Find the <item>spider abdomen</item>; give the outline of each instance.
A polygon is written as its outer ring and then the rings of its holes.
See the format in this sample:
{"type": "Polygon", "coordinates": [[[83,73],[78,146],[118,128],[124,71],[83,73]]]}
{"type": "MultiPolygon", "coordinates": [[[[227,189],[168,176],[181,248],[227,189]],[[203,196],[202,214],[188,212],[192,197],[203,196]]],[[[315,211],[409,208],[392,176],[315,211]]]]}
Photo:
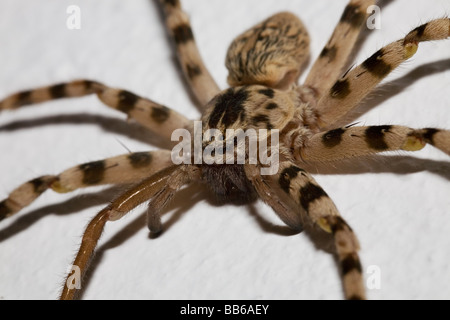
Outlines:
{"type": "Polygon", "coordinates": [[[274,88],[286,89],[297,80],[302,67],[309,55],[309,37],[305,27],[299,18],[290,12],[281,12],[270,17],[254,27],[237,37],[231,44],[228,50],[226,58],[226,66],[229,72],[228,83],[232,86],[247,84],[262,84],[274,88]]]}

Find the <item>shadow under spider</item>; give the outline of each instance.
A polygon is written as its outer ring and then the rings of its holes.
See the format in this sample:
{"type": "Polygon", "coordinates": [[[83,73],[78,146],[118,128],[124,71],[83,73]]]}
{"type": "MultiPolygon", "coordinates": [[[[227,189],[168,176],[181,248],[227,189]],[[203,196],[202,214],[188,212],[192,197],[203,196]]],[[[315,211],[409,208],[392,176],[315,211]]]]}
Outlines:
{"type": "Polygon", "coordinates": [[[17,217],[11,217],[10,219],[16,218],[14,222],[4,229],[0,230],[0,243],[5,240],[14,236],[30,227],[30,226],[46,216],[51,215],[63,216],[77,213],[91,207],[106,203],[112,199],[124,188],[124,184],[117,186],[113,186],[103,190],[89,193],[85,193],[78,196],[74,196],[65,201],[41,207],[25,214],[17,213],[17,217]]]}
{"type": "Polygon", "coordinates": [[[443,59],[438,61],[428,63],[417,67],[410,71],[405,75],[396,79],[382,84],[374,89],[366,99],[352,112],[347,115],[341,124],[347,124],[356,121],[362,115],[366,113],[407,89],[410,86],[422,78],[450,70],[450,59],[443,59]]]}
{"type": "Polygon", "coordinates": [[[74,113],[72,114],[46,116],[39,118],[35,118],[31,119],[14,121],[0,126],[0,132],[9,132],[43,126],[58,125],[92,124],[100,127],[106,132],[123,135],[141,142],[143,142],[161,149],[167,149],[173,142],[167,140],[158,136],[138,123],[133,121],[129,121],[116,117],[83,113],[74,113]]]}
{"type": "Polygon", "coordinates": [[[333,162],[309,163],[302,166],[305,170],[313,174],[335,175],[333,174],[348,175],[371,173],[390,173],[403,175],[426,171],[450,181],[450,162],[428,159],[422,159],[407,155],[375,155],[333,162]]]}

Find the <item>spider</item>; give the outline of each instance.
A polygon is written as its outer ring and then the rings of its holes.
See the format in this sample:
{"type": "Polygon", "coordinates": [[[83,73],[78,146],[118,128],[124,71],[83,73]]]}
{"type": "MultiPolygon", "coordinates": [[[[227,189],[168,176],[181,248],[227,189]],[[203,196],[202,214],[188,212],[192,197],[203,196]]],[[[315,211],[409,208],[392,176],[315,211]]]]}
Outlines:
{"type": "MultiPolygon", "coordinates": [[[[169,31],[173,36],[183,71],[199,104],[205,107],[203,123],[220,128],[253,126],[274,127],[281,131],[280,170],[273,176],[260,176],[257,166],[220,166],[195,165],[172,166],[168,152],[161,151],[134,153],[76,166],[56,176],[43,176],[25,183],[13,192],[0,206],[3,217],[12,215],[30,203],[46,189],[62,192],[72,191],[78,188],[102,184],[132,183],[146,177],[116,199],[93,219],[85,233],[80,251],[74,263],[84,271],[106,221],[118,218],[143,202],[149,200],[149,229],[157,233],[161,228],[159,213],[167,202],[184,184],[198,180],[206,181],[217,195],[225,200],[233,199],[239,202],[253,201],[257,196],[270,205],[287,225],[299,231],[306,222],[332,235],[336,245],[337,258],[342,274],[344,291],[347,298],[365,298],[359,259],[356,252],[358,248],[356,237],[325,192],[304,168],[307,163],[337,161],[350,157],[358,157],[389,150],[416,150],[429,143],[449,154],[449,132],[432,128],[417,130],[399,126],[376,126],[338,125],[378,83],[401,63],[413,55],[420,41],[443,39],[449,37],[449,18],[437,19],[422,25],[407,34],[405,38],[383,48],[358,66],[346,72],[344,68],[359,33],[364,26],[366,9],[374,1],[351,1],[345,10],[332,37],[320,54],[302,87],[295,84],[307,56],[309,38],[302,23],[293,15],[286,13],[275,15],[238,37],[231,45],[227,55],[230,89],[221,92],[205,68],[196,49],[189,23],[178,1],[163,1],[169,31]],[[238,107],[246,111],[245,119],[227,121],[238,107]],[[279,49],[269,56],[270,47],[261,48],[262,42],[274,40],[273,47],[279,49]],[[225,98],[231,111],[220,113],[225,98]],[[283,45],[276,41],[285,40],[283,45]]],[[[178,127],[191,129],[191,122],[182,115],[157,103],[121,89],[112,89],[96,81],[80,80],[33,90],[24,91],[6,98],[1,102],[0,109],[7,109],[58,98],[96,94],[107,105],[124,113],[166,138],[178,127]]],[[[61,298],[73,298],[76,291],[65,287],[61,298]]]]}

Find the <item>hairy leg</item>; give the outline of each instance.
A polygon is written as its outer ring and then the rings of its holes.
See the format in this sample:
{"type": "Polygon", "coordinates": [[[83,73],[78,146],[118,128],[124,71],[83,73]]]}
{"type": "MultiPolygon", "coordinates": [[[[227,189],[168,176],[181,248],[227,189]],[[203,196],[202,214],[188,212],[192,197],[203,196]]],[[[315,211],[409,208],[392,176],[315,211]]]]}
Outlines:
{"type": "Polygon", "coordinates": [[[120,89],[110,88],[101,83],[89,80],[78,80],[70,82],[57,84],[39,88],[19,92],[11,95],[0,101],[0,111],[5,110],[14,109],[25,106],[62,98],[78,97],[92,94],[96,94],[103,103],[112,108],[125,113],[153,132],[169,140],[170,140],[173,130],[180,128],[190,128],[193,122],[179,113],[162,105],[145,98],[140,97],[128,91],[120,89]]]}
{"type": "MultiPolygon", "coordinates": [[[[196,180],[197,168],[190,166],[185,166],[181,167],[175,166],[171,166],[160,171],[148,178],[135,185],[112,201],[112,203],[98,213],[91,221],[88,225],[84,233],[78,253],[73,263],[73,270],[75,267],[81,272],[81,280],[88,267],[93,255],[96,246],[107,221],[114,221],[119,219],[139,205],[155,196],[166,184],[172,185],[177,183],[173,180],[180,179],[184,181],[196,180]]],[[[78,289],[72,283],[71,273],[68,274],[60,299],[65,300],[69,300],[74,299],[78,289]]]]}
{"type": "Polygon", "coordinates": [[[296,156],[299,160],[312,161],[330,161],[373,154],[378,152],[399,150],[414,151],[420,150],[428,143],[450,155],[450,131],[432,128],[420,129],[413,129],[408,127],[393,125],[386,125],[382,126],[350,127],[339,128],[316,134],[310,138],[304,147],[296,150],[296,156]]]}
{"type": "Polygon", "coordinates": [[[190,171],[186,175],[186,171],[180,170],[173,173],[168,181],[155,195],[150,201],[148,205],[147,216],[147,225],[150,231],[151,232],[156,234],[162,231],[161,214],[161,210],[166,207],[166,206],[174,196],[177,191],[182,187],[187,184],[191,181],[200,179],[199,171],[196,167],[192,167],[188,169],[190,171]]]}
{"type": "Polygon", "coordinates": [[[346,114],[358,106],[359,102],[371,92],[377,84],[402,63],[413,56],[417,52],[419,42],[435,40],[441,40],[450,37],[450,18],[444,18],[431,21],[418,27],[410,32],[404,39],[394,42],[379,50],[360,65],[345,74],[333,84],[331,86],[328,91],[319,101],[318,106],[320,125],[323,128],[330,128],[335,127],[346,114]]]}
{"type": "Polygon", "coordinates": [[[282,198],[281,195],[274,192],[274,188],[270,185],[270,182],[263,178],[260,173],[260,168],[257,167],[259,166],[247,164],[244,168],[247,177],[252,183],[258,195],[262,201],[269,205],[284,223],[291,228],[295,230],[302,230],[304,223],[302,216],[297,211],[293,210],[293,206],[290,206],[285,203],[290,200],[285,199],[287,198],[282,198]]]}
{"type": "Polygon", "coordinates": [[[361,264],[357,252],[359,248],[358,240],[350,227],[340,215],[336,207],[333,202],[326,193],[306,171],[288,161],[285,161],[280,164],[280,169],[278,174],[270,177],[277,182],[283,193],[296,203],[297,206],[302,209],[306,220],[309,220],[313,225],[318,226],[327,233],[331,233],[333,237],[338,261],[342,275],[344,292],[347,299],[365,299],[365,292],[361,264]]]}
{"type": "Polygon", "coordinates": [[[11,192],[8,198],[0,202],[0,221],[16,213],[31,203],[45,191],[51,189],[57,192],[62,193],[70,192],[80,188],[88,187],[97,185],[134,183],[147,177],[164,168],[172,165],[170,151],[160,150],[161,151],[132,153],[92,162],[79,165],[66,170],[58,175],[50,175],[42,176],[27,182],[21,185],[11,192]]]}
{"type": "Polygon", "coordinates": [[[351,0],[346,7],[331,37],[315,62],[305,82],[305,85],[314,88],[317,92],[320,98],[332,84],[340,77],[352,51],[359,35],[365,24],[368,15],[367,10],[369,6],[374,5],[375,0],[351,0]]]}
{"type": "Polygon", "coordinates": [[[195,42],[193,32],[187,15],[182,8],[179,0],[159,0],[162,6],[166,16],[166,26],[174,42],[179,62],[186,79],[190,87],[201,107],[204,107],[220,90],[216,83],[205,66],[195,42]]]}

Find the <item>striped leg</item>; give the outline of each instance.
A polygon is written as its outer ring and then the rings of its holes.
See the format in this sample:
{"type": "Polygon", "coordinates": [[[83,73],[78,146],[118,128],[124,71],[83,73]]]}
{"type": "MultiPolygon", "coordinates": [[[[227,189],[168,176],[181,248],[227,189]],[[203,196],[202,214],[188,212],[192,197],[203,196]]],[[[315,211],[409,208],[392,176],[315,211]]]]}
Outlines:
{"type": "Polygon", "coordinates": [[[388,125],[383,126],[353,127],[347,127],[335,129],[314,135],[306,144],[304,148],[298,150],[296,155],[298,159],[314,161],[329,161],[373,154],[378,152],[398,150],[416,151],[422,149],[426,143],[430,144],[449,155],[450,155],[450,130],[441,130],[432,128],[422,129],[412,129],[404,126],[388,125]]]}
{"type": "Polygon", "coordinates": [[[133,183],[151,175],[157,171],[172,165],[170,151],[162,150],[153,152],[141,152],[118,156],[99,161],[91,162],[79,165],[66,170],[58,175],[47,175],[34,179],[23,184],[11,192],[8,198],[0,202],[0,221],[12,215],[27,206],[49,188],[57,192],[62,193],[70,192],[80,188],[98,185],[133,183]]]}
{"type": "Polygon", "coordinates": [[[450,18],[444,18],[431,21],[418,27],[410,32],[404,39],[394,42],[379,50],[360,65],[347,73],[330,86],[326,95],[321,98],[318,104],[318,109],[320,116],[321,127],[326,128],[330,128],[343,118],[346,114],[357,106],[361,100],[369,94],[379,82],[402,63],[414,55],[417,51],[419,42],[435,40],[441,40],[450,37],[450,18]]]}
{"type": "Polygon", "coordinates": [[[367,17],[367,11],[368,7],[374,4],[376,0],[351,0],[345,9],[331,37],[315,62],[304,84],[317,90],[321,97],[326,91],[342,73],[359,35],[365,24],[367,17]]]}
{"type": "MultiPolygon", "coordinates": [[[[178,186],[192,179],[196,179],[196,171],[195,167],[184,167],[172,166],[158,172],[134,186],[118,197],[108,206],[97,214],[88,225],[83,236],[81,244],[77,255],[72,265],[80,271],[82,280],[94,252],[95,248],[107,221],[114,221],[122,217],[140,204],[152,198],[165,185],[174,186],[178,186]]],[[[73,285],[71,272],[69,273],[62,292],[60,299],[65,300],[70,300],[74,299],[78,289],[73,285]]],[[[161,206],[167,203],[162,201],[161,206]]]]}
{"type": "Polygon", "coordinates": [[[202,107],[219,93],[220,89],[205,66],[195,42],[194,37],[187,14],[183,11],[179,0],[159,0],[162,6],[166,16],[166,26],[173,39],[177,54],[178,59],[186,79],[192,90],[196,98],[202,107]]]}
{"type": "Polygon", "coordinates": [[[306,217],[315,225],[319,226],[324,231],[333,235],[336,252],[342,274],[344,291],[346,299],[365,299],[365,292],[361,264],[357,253],[359,246],[358,240],[350,227],[340,215],[333,202],[326,193],[308,173],[290,162],[287,161],[280,164],[279,174],[271,176],[277,182],[283,193],[293,201],[306,213],[306,217]]]}
{"type": "Polygon", "coordinates": [[[189,128],[191,125],[191,121],[177,112],[157,103],[145,98],[140,97],[126,90],[110,88],[98,82],[87,80],[77,80],[75,81],[48,86],[20,92],[12,95],[0,101],[0,111],[5,110],[18,108],[23,106],[35,104],[56,99],[85,96],[91,94],[96,94],[103,103],[112,108],[122,112],[135,119],[147,128],[170,141],[173,130],[180,128],[189,128]]]}

